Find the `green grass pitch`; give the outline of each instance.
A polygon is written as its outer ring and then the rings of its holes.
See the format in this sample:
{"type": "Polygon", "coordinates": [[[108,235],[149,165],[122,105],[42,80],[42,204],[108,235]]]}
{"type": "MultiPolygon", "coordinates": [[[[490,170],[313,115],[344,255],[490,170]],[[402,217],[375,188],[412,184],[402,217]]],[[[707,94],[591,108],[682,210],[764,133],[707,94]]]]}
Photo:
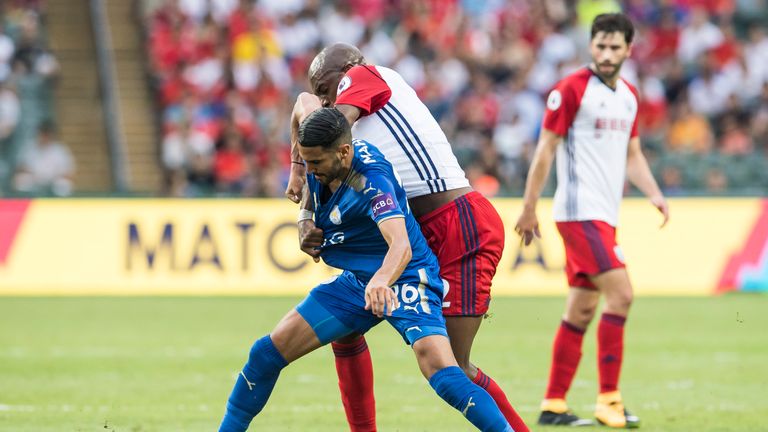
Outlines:
{"type": "MultiPolygon", "coordinates": [[[[299,298],[0,298],[0,431],[215,431],[222,414],[227,396],[252,342],[267,332],[299,298]]],[[[707,298],[638,298],[628,322],[622,388],[626,405],[641,417],[645,431],[768,431],[768,295],[741,295],[707,298]]],[[[484,322],[473,353],[473,360],[500,383],[515,406],[534,430],[546,430],[534,424],[548,371],[551,341],[563,307],[563,298],[495,298],[491,317],[484,322]]],[[[384,431],[473,431],[460,414],[439,400],[419,373],[411,352],[386,323],[369,332],[368,341],[374,360],[379,430],[384,431]]],[[[251,431],[344,431],[346,426],[338,394],[332,353],[325,347],[287,367],[263,413],[253,421],[251,431]]],[[[595,331],[594,325],[585,338],[584,356],[569,397],[572,408],[583,416],[590,416],[596,394],[595,331]]]]}

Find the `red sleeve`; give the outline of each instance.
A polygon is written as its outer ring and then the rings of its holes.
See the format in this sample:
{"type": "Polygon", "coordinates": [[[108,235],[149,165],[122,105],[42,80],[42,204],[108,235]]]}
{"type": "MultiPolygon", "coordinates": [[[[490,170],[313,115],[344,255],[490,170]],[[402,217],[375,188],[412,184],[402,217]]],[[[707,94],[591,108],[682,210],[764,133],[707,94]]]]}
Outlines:
{"type": "Polygon", "coordinates": [[[543,121],[543,128],[548,130],[560,136],[566,136],[569,128],[572,124],[580,105],[581,99],[586,89],[587,84],[592,72],[585,68],[567,77],[558,83],[548,96],[543,121]]]}
{"type": "Polygon", "coordinates": [[[637,105],[637,109],[633,123],[631,131],[630,139],[639,136],[638,125],[638,120],[640,116],[640,99],[638,91],[635,87],[625,80],[623,80],[628,87],[630,89],[636,100],[637,105]]]}
{"type": "Polygon", "coordinates": [[[357,107],[361,112],[361,116],[366,116],[375,112],[384,106],[389,100],[391,96],[391,90],[374,66],[368,65],[359,65],[351,68],[339,83],[335,105],[345,104],[357,107]]]}

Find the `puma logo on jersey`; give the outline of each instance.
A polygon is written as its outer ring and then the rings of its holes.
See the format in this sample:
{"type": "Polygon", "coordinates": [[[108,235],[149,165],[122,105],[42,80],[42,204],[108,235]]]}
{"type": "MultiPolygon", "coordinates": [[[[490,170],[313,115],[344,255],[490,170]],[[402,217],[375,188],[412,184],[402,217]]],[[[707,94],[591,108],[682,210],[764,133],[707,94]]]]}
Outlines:
{"type": "Polygon", "coordinates": [[[416,312],[418,314],[419,312],[416,306],[412,306],[404,305],[404,310],[412,310],[416,312]]]}

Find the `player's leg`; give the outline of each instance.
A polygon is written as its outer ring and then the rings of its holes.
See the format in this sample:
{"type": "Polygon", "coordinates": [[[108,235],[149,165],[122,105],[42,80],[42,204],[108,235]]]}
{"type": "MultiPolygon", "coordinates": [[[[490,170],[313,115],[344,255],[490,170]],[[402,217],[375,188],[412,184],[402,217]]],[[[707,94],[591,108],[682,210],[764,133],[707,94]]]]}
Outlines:
{"type": "Polygon", "coordinates": [[[596,406],[595,416],[602,423],[608,426],[622,428],[639,426],[639,419],[625,409],[618,386],[623,357],[624,324],[628,315],[633,298],[633,290],[627,272],[625,268],[617,268],[592,277],[593,282],[605,297],[605,303],[598,327],[597,335],[598,355],[598,366],[600,389],[596,406]]]}
{"type": "Polygon", "coordinates": [[[343,404],[351,432],[367,432],[376,431],[375,414],[375,405],[373,391],[373,369],[370,354],[362,333],[380,321],[372,314],[364,309],[364,288],[354,276],[346,272],[338,277],[318,286],[312,293],[312,298],[325,308],[332,311],[353,330],[328,339],[327,342],[334,341],[332,345],[336,361],[336,366],[343,404]]]}
{"type": "Polygon", "coordinates": [[[486,391],[472,382],[458,366],[454,357],[447,336],[435,334],[420,338],[413,343],[413,347],[420,369],[438,395],[450,405],[462,413],[474,426],[483,431],[501,431],[505,432],[514,431],[505,418],[494,401],[486,391]]]}
{"type": "Polygon", "coordinates": [[[538,423],[545,425],[582,426],[594,424],[591,420],[582,419],[570,411],[565,399],[579,365],[582,353],[583,336],[595,313],[599,300],[599,292],[592,288],[570,287],[564,314],[555,336],[553,343],[550,372],[545,397],[541,405],[541,412],[538,423]]]}
{"type": "Polygon", "coordinates": [[[363,333],[378,322],[373,315],[362,313],[364,302],[362,294],[363,288],[354,276],[346,273],[332,278],[314,288],[302,302],[285,316],[270,334],[257,341],[251,350],[249,359],[237,380],[227,405],[227,412],[221,426],[220,431],[245,431],[252,418],[264,407],[280,372],[287,364],[321,346],[356,331],[363,333]]]}
{"type": "Polygon", "coordinates": [[[332,347],[334,355],[339,387],[346,416],[351,432],[376,432],[373,366],[367,344],[363,335],[355,333],[333,342],[332,347]]]}
{"type": "Polygon", "coordinates": [[[452,350],[458,365],[472,382],[478,385],[488,392],[494,400],[506,419],[516,432],[525,432],[529,430],[526,424],[515,410],[498,384],[470,361],[470,355],[473,342],[484,317],[478,316],[474,317],[460,316],[445,316],[447,331],[449,335],[452,350]]]}
{"type": "Polygon", "coordinates": [[[593,254],[587,233],[581,222],[559,222],[557,227],[565,245],[566,263],[566,274],[570,288],[567,296],[565,311],[554,338],[550,371],[545,397],[541,405],[541,413],[537,423],[545,425],[556,425],[579,426],[592,424],[592,421],[580,418],[569,409],[565,399],[579,365],[582,354],[583,335],[594,316],[599,300],[599,292],[587,275],[600,273],[600,266],[593,254]]]}
{"type": "Polygon", "coordinates": [[[248,360],[239,375],[227,403],[225,415],[220,427],[219,432],[228,432],[245,431],[253,418],[263,409],[273,389],[281,370],[290,362],[321,346],[320,341],[310,325],[296,310],[291,310],[278,324],[270,334],[261,338],[255,342],[250,351],[248,360]]]}
{"type": "Polygon", "coordinates": [[[504,248],[504,233],[503,222],[492,204],[480,194],[473,192],[457,199],[420,220],[423,232],[440,263],[442,278],[448,282],[449,291],[445,294],[443,311],[452,349],[460,367],[474,383],[480,385],[489,393],[516,431],[525,432],[528,428],[512,406],[500,386],[471,362],[470,355],[473,342],[489,304],[491,283],[504,248]]]}

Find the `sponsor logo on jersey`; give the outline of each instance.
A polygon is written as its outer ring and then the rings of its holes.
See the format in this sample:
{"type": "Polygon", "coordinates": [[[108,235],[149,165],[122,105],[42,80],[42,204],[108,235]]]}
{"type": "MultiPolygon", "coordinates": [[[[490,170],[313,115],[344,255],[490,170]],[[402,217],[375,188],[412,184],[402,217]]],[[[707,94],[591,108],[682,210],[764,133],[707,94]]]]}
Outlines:
{"type": "Polygon", "coordinates": [[[549,95],[547,101],[547,108],[552,111],[556,111],[561,105],[562,101],[562,96],[559,90],[553,90],[549,95]]]}
{"type": "Polygon", "coordinates": [[[371,206],[374,218],[377,218],[382,215],[394,210],[398,208],[395,201],[390,193],[383,193],[373,199],[371,206]]]}
{"type": "Polygon", "coordinates": [[[339,83],[337,90],[337,96],[343,92],[345,90],[350,87],[351,83],[351,79],[348,75],[342,78],[342,79],[339,83]]]}
{"type": "Polygon", "coordinates": [[[344,232],[335,232],[329,237],[325,238],[321,248],[324,247],[334,245],[342,244],[345,240],[345,236],[344,232]]]}
{"type": "Polygon", "coordinates": [[[337,204],[336,206],[334,206],[330,213],[329,217],[330,221],[336,225],[340,225],[342,222],[341,216],[341,212],[337,204]]]}
{"type": "Polygon", "coordinates": [[[632,121],[626,119],[614,118],[597,118],[594,126],[596,130],[609,130],[625,132],[630,132],[632,125],[632,121]]]}

